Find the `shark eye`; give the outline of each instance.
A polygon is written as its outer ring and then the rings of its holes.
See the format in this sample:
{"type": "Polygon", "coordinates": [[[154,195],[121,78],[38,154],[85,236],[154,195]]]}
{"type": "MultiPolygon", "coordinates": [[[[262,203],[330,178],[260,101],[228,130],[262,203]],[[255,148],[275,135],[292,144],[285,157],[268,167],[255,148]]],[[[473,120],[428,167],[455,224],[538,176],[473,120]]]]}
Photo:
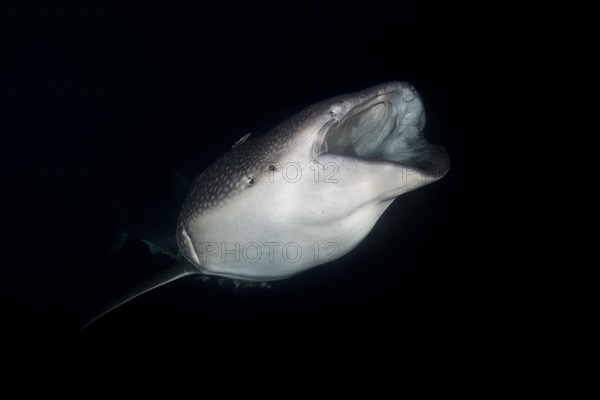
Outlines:
{"type": "Polygon", "coordinates": [[[331,117],[335,118],[341,113],[342,109],[340,106],[336,105],[332,107],[329,112],[331,116],[331,117]]]}
{"type": "Polygon", "coordinates": [[[270,172],[271,171],[275,171],[276,169],[276,167],[272,165],[270,166],[269,167],[270,172]]]}

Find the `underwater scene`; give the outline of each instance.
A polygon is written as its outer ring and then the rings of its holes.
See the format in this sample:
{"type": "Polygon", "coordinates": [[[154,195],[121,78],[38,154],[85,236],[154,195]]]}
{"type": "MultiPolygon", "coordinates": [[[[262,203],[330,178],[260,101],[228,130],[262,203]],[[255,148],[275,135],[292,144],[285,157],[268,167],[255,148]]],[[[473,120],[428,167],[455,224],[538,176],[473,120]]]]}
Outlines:
{"type": "Polygon", "coordinates": [[[303,344],[400,346],[413,343],[528,343],[535,341],[529,241],[534,237],[531,193],[532,174],[528,110],[532,106],[528,41],[530,22],[521,4],[375,1],[369,8],[333,2],[205,2],[182,10],[164,2],[80,2],[59,5],[8,3],[1,5],[2,29],[15,35],[0,69],[0,177],[2,221],[0,300],[0,343],[72,343],[91,345],[179,340],[211,344],[303,344]]]}

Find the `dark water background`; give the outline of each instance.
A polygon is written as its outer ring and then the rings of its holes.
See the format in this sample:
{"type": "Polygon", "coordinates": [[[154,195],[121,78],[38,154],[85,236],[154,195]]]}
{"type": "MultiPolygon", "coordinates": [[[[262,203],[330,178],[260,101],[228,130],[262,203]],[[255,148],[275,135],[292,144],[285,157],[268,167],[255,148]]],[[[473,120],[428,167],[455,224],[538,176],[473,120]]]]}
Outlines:
{"type": "Polygon", "coordinates": [[[0,179],[2,223],[0,294],[0,340],[4,343],[87,343],[192,340],[202,343],[322,343],[364,345],[375,342],[390,345],[418,342],[527,342],[535,340],[529,249],[531,212],[528,113],[532,100],[533,22],[521,2],[371,2],[359,5],[280,0],[268,2],[207,2],[193,7],[158,1],[81,1],[62,4],[2,2],[0,14],[4,51],[0,72],[0,179]],[[97,176],[100,168],[133,218],[142,219],[145,210],[163,210],[172,190],[171,171],[176,170],[191,179],[247,132],[263,133],[305,106],[327,97],[365,88],[388,80],[405,80],[414,84],[423,96],[427,114],[426,138],[447,148],[453,165],[444,180],[398,198],[355,252],[335,262],[273,285],[272,289],[234,289],[231,284],[183,279],[144,295],[106,316],[82,335],[73,335],[73,324],[101,302],[169,263],[166,258],[152,257],[139,241],[129,241],[115,258],[105,256],[119,220],[97,176]]]}

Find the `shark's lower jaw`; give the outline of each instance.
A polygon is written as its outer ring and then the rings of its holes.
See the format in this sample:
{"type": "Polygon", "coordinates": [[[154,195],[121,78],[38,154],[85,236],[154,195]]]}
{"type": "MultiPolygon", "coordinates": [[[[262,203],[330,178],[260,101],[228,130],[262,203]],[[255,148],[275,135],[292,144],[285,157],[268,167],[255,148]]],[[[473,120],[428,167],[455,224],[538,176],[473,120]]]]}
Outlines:
{"type": "Polygon", "coordinates": [[[327,153],[375,161],[388,161],[419,170],[424,175],[444,175],[448,168],[448,156],[443,148],[429,143],[424,139],[422,133],[425,123],[425,113],[421,99],[411,86],[404,86],[390,92],[376,95],[358,103],[342,116],[328,125],[321,143],[320,154],[327,153]]]}

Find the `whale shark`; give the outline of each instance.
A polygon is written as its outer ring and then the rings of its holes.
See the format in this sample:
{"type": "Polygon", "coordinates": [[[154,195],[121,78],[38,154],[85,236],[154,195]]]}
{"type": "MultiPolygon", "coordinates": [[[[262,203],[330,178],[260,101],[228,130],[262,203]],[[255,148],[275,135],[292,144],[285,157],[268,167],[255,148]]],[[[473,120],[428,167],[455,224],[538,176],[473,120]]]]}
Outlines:
{"type": "MultiPolygon", "coordinates": [[[[312,268],[326,264],[351,252],[368,234],[387,208],[403,194],[439,180],[448,172],[450,165],[449,156],[443,147],[428,143],[423,134],[426,120],[423,101],[412,84],[400,80],[380,84],[360,91],[338,96],[312,104],[259,137],[246,134],[227,152],[194,179],[179,211],[174,232],[176,250],[164,251],[178,261],[172,268],[159,276],[141,283],[139,287],[103,308],[84,324],[84,328],[106,313],[143,293],[182,277],[195,274],[257,284],[288,278],[312,268]]],[[[154,253],[161,249],[148,242],[154,253]]]]}

